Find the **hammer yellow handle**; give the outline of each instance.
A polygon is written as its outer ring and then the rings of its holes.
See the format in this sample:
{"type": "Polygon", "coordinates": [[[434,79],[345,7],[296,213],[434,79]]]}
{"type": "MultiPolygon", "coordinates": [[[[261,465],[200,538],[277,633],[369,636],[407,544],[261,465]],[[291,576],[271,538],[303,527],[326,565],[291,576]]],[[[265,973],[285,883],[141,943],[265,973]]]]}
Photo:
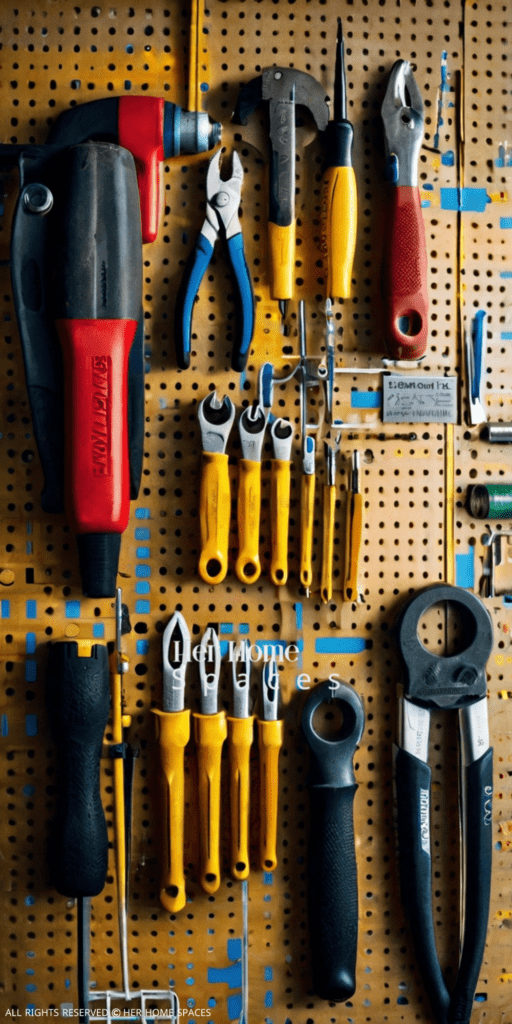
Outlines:
{"type": "Polygon", "coordinates": [[[358,597],[358,580],[360,556],[362,541],[363,513],[363,500],[361,492],[351,493],[350,499],[351,505],[349,512],[349,522],[347,523],[345,568],[344,601],[356,601],[358,597]]]}
{"type": "Polygon", "coordinates": [[[268,227],[269,239],[271,278],[270,289],[273,298],[279,300],[291,299],[294,295],[295,245],[296,226],[294,222],[286,226],[281,226],[269,221],[268,227]]]}
{"type": "Polygon", "coordinates": [[[323,191],[325,218],[325,252],[327,263],[327,297],[350,298],[352,271],[356,245],[357,223],[357,196],[356,181],[353,167],[341,166],[327,168],[324,178],[323,191]]]}
{"type": "Polygon", "coordinates": [[[157,717],[157,736],[159,741],[160,761],[165,787],[164,820],[163,840],[164,848],[160,894],[160,902],[167,911],[174,913],[182,909],[186,902],[184,871],[184,829],[185,795],[184,751],[190,737],[190,711],[186,709],[178,712],[165,712],[155,708],[153,712],[157,717]]]}
{"type": "Polygon", "coordinates": [[[271,553],[270,576],[276,586],[284,585],[288,577],[288,548],[290,493],[291,463],[287,461],[274,459],[271,463],[271,553]]]}
{"type": "Polygon", "coordinates": [[[249,859],[248,840],[250,789],[250,751],[253,740],[253,716],[246,718],[227,718],[228,732],[230,789],[231,837],[231,873],[236,880],[245,880],[249,875],[249,859]]]}
{"type": "Polygon", "coordinates": [[[301,482],[301,540],[300,563],[300,577],[301,583],[307,590],[311,589],[313,580],[312,557],[315,492],[315,474],[303,474],[301,482]]]}
{"type": "Polygon", "coordinates": [[[261,504],[261,462],[241,459],[239,465],[238,508],[238,518],[239,552],[235,568],[238,579],[242,582],[247,584],[255,582],[259,578],[261,571],[259,551],[260,514],[261,504]]]}
{"type": "Polygon", "coordinates": [[[220,453],[209,453],[203,452],[200,491],[200,537],[201,551],[198,569],[200,576],[206,583],[217,584],[224,580],[228,566],[229,531],[231,508],[230,486],[228,467],[228,455],[220,453]]]}
{"type": "Polygon", "coordinates": [[[328,603],[332,597],[333,550],[334,542],[334,531],[336,488],[331,485],[324,485],[323,492],[323,538],[322,561],[321,584],[321,595],[323,603],[328,603]]]}
{"type": "Polygon", "coordinates": [[[218,890],[221,878],[220,865],[220,824],[221,766],[222,748],[227,735],[226,714],[222,711],[212,715],[204,715],[194,712],[194,730],[197,747],[198,765],[199,826],[201,869],[200,873],[200,881],[203,888],[207,893],[212,894],[218,890]]]}
{"type": "Polygon", "coordinates": [[[278,810],[279,780],[279,755],[283,740],[283,720],[258,721],[259,756],[260,760],[260,846],[261,866],[264,871],[270,872],[274,870],[277,865],[277,832],[278,810]]]}

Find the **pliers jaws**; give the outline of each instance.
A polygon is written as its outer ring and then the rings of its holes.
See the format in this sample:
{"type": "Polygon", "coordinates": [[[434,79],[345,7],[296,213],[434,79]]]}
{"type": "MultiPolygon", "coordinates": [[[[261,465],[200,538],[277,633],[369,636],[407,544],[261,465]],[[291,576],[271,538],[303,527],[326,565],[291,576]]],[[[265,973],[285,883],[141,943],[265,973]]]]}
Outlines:
{"type": "Polygon", "coordinates": [[[419,155],[423,138],[424,124],[424,106],[420,91],[408,61],[398,60],[391,71],[381,110],[384,127],[387,171],[386,175],[389,181],[396,185],[418,187],[417,170],[419,155]]]}
{"type": "Polygon", "coordinates": [[[234,370],[242,372],[245,368],[254,330],[255,302],[251,279],[245,256],[240,222],[238,215],[243,177],[243,169],[238,153],[232,152],[232,176],[224,182],[220,175],[221,150],[210,161],[206,183],[206,217],[195,247],[187,264],[177,296],[175,314],[175,343],[178,366],[184,370],[190,366],[192,328],[192,316],[195,299],[213,254],[215,243],[220,234],[224,237],[235,286],[236,336],[232,351],[231,364],[234,370]]]}

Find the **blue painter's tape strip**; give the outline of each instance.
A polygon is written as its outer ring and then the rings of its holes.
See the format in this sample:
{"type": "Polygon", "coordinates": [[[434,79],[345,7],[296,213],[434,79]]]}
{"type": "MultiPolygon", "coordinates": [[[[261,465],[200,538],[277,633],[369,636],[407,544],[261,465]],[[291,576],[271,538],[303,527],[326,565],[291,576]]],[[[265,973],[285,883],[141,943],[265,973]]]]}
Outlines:
{"type": "Polygon", "coordinates": [[[512,217],[501,217],[500,220],[500,228],[505,229],[512,229],[512,217]]]}
{"type": "Polygon", "coordinates": [[[441,208],[445,210],[472,212],[481,213],[485,211],[490,199],[485,189],[477,188],[467,188],[463,189],[451,188],[440,188],[441,208]]]}
{"type": "Polygon", "coordinates": [[[263,881],[264,885],[268,886],[272,886],[273,884],[273,873],[269,872],[264,872],[263,875],[263,881]]]}
{"type": "Polygon", "coordinates": [[[227,1001],[228,1020],[240,1022],[242,1011],[242,998],[241,993],[233,996],[228,996],[227,1001]]]}
{"type": "Polygon", "coordinates": [[[103,639],[105,634],[104,623],[93,623],[93,639],[103,639]]]}
{"type": "Polygon", "coordinates": [[[150,602],[145,600],[138,600],[135,604],[135,612],[138,614],[150,614],[150,602]]]}
{"type": "Polygon", "coordinates": [[[352,391],[351,394],[351,408],[375,409],[380,408],[382,404],[382,393],[377,391],[370,392],[352,391]]]}
{"type": "Polygon", "coordinates": [[[34,600],[26,600],[26,619],[33,619],[37,618],[37,602],[34,600]]]}
{"type": "Polygon", "coordinates": [[[501,335],[501,339],[504,340],[512,340],[512,332],[502,332],[501,335]]]}
{"type": "Polygon", "coordinates": [[[315,653],[320,654],[351,654],[360,653],[367,649],[369,645],[367,640],[363,638],[353,637],[338,638],[326,637],[320,637],[315,640],[315,653]]]}
{"type": "Polygon", "coordinates": [[[264,1004],[266,1008],[272,1008],[273,1006],[273,993],[270,989],[265,992],[264,1000],[264,1004]]]}
{"type": "Polygon", "coordinates": [[[146,526],[145,528],[141,527],[137,527],[135,530],[135,541],[145,541],[149,540],[151,535],[150,531],[146,526]]]}
{"type": "Polygon", "coordinates": [[[229,648],[229,642],[225,640],[221,640],[220,642],[220,646],[221,656],[223,658],[228,654],[229,648]]]}
{"type": "Polygon", "coordinates": [[[35,659],[26,659],[25,664],[25,680],[28,682],[35,682],[37,678],[37,663],[35,659]]]}
{"type": "Polygon", "coordinates": [[[443,154],[442,153],[441,161],[444,166],[448,166],[453,167],[455,161],[454,152],[450,150],[443,154]]]}
{"type": "Polygon", "coordinates": [[[28,737],[35,737],[38,733],[38,716],[35,714],[29,714],[25,716],[25,732],[28,737]]]}
{"type": "Polygon", "coordinates": [[[26,554],[29,555],[33,554],[33,545],[32,541],[27,541],[26,544],[26,554]]]}
{"type": "Polygon", "coordinates": [[[242,967],[240,962],[224,968],[208,968],[208,983],[227,983],[230,989],[241,988],[242,982],[242,967]]]}
{"type": "Polygon", "coordinates": [[[148,582],[138,581],[135,586],[135,592],[140,595],[146,594],[150,594],[150,585],[148,582]]]}
{"type": "Polygon", "coordinates": [[[1,618],[10,618],[10,600],[1,600],[1,618]]]}
{"type": "Polygon", "coordinates": [[[234,939],[227,939],[227,951],[228,959],[233,962],[240,960],[242,956],[242,941],[239,937],[234,939]]]}
{"type": "Polygon", "coordinates": [[[272,981],[273,979],[273,968],[271,967],[265,967],[264,970],[264,980],[268,982],[272,981]]]}
{"type": "Polygon", "coordinates": [[[511,279],[512,277],[512,271],[503,271],[501,272],[500,273],[500,278],[505,279],[511,279]]]}
{"type": "Polygon", "coordinates": [[[232,634],[234,631],[234,625],[231,623],[221,623],[219,629],[220,633],[226,635],[232,634]]]}
{"type": "Polygon", "coordinates": [[[139,655],[147,655],[149,648],[149,642],[146,640],[137,640],[136,645],[136,653],[139,655]]]}
{"type": "Polygon", "coordinates": [[[135,510],[135,517],[138,519],[150,519],[151,517],[150,509],[148,508],[140,507],[135,510]]]}
{"type": "Polygon", "coordinates": [[[6,714],[2,714],[0,720],[0,724],[1,736],[4,738],[9,735],[9,730],[8,717],[6,714]]]}
{"type": "Polygon", "coordinates": [[[250,630],[250,627],[248,623],[240,623],[239,626],[239,632],[241,635],[245,635],[249,634],[250,630]]]}
{"type": "Polygon", "coordinates": [[[455,188],[441,188],[440,192],[441,208],[447,210],[452,210],[456,211],[459,210],[459,191],[455,188]]]}
{"type": "Polygon", "coordinates": [[[67,618],[80,618],[81,611],[80,606],[80,601],[73,600],[71,601],[66,601],[65,606],[65,614],[67,618]]]}
{"type": "Polygon", "coordinates": [[[146,564],[138,564],[135,570],[135,574],[138,579],[148,579],[151,575],[151,569],[150,565],[146,564]]]}
{"type": "Polygon", "coordinates": [[[35,633],[30,632],[26,634],[26,654],[36,654],[36,637],[35,633]]]}
{"type": "Polygon", "coordinates": [[[434,190],[434,186],[433,185],[429,183],[426,183],[422,185],[423,190],[433,191],[434,190]]]}
{"type": "Polygon", "coordinates": [[[474,547],[469,546],[467,554],[456,554],[456,585],[465,589],[473,589],[475,580],[474,559],[474,547]]]}
{"type": "Polygon", "coordinates": [[[150,548],[145,546],[141,546],[136,549],[136,558],[140,559],[150,558],[150,548]]]}
{"type": "Polygon", "coordinates": [[[296,602],[294,606],[296,621],[296,630],[303,630],[303,606],[301,602],[296,602]]]}

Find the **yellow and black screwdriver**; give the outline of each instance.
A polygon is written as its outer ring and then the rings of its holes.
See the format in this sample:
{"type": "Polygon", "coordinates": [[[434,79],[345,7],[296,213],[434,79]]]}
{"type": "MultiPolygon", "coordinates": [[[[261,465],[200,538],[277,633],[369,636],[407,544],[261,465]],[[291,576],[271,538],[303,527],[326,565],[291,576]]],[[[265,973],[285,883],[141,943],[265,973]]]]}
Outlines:
{"type": "Polygon", "coordinates": [[[326,264],[326,312],[328,333],[327,346],[328,373],[326,382],[328,414],[331,420],[334,380],[334,359],[332,298],[350,298],[353,262],[355,253],[357,226],[357,195],[355,175],[352,160],[353,139],[354,135],[353,126],[347,118],[347,91],[346,87],[344,42],[341,18],[338,19],[335,71],[333,120],[329,122],[325,134],[327,153],[327,159],[323,184],[323,253],[326,264]]]}

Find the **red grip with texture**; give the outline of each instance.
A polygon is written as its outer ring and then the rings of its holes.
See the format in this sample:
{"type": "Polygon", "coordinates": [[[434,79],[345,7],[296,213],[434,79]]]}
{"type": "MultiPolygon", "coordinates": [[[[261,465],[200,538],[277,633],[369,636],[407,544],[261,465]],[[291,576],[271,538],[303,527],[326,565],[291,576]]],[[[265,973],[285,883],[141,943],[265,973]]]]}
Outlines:
{"type": "Polygon", "coordinates": [[[56,324],[63,352],[65,376],[65,464],[66,510],[72,530],[76,534],[123,533],[129,518],[130,490],[128,432],[128,359],[137,326],[136,320],[114,320],[110,319],[78,320],[59,319],[56,324]]]}
{"type": "Polygon", "coordinates": [[[161,208],[160,185],[160,165],[164,158],[163,144],[164,100],[159,98],[143,96],[135,97],[122,96],[119,100],[118,126],[119,144],[131,152],[136,162],[137,176],[140,198],[142,237],[143,243],[154,241],[157,237],[161,208]]]}
{"type": "Polygon", "coordinates": [[[424,227],[419,188],[410,186],[397,186],[390,189],[390,213],[386,234],[384,258],[384,276],[385,339],[390,356],[396,359],[418,359],[425,353],[428,335],[427,259],[424,227]],[[407,318],[409,325],[405,334],[401,332],[399,322],[401,318],[407,318]]]}

